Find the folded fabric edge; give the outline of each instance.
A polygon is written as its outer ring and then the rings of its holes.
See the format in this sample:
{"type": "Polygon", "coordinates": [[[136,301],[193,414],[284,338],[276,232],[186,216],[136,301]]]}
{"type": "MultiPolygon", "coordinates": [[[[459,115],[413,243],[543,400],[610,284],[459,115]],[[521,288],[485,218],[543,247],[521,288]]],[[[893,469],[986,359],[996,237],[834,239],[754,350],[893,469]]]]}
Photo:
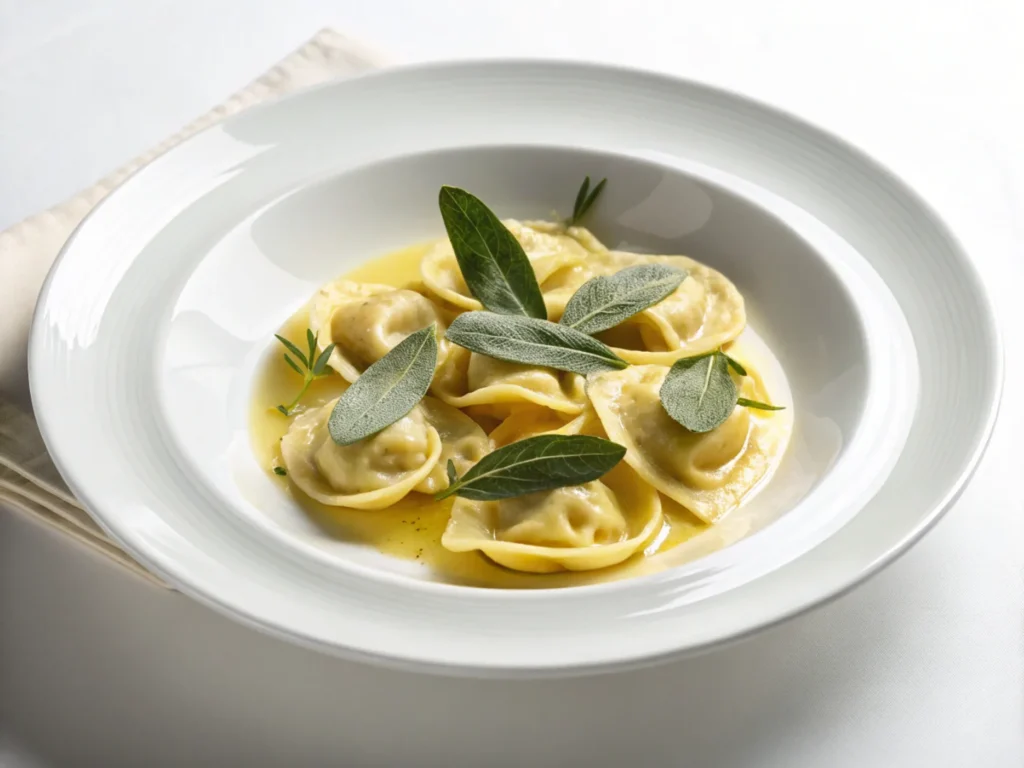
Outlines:
{"type": "Polygon", "coordinates": [[[170,590],[170,586],[149,572],[124,552],[104,538],[99,538],[85,530],[68,525],[65,520],[50,510],[22,496],[7,493],[0,488],[0,506],[4,506],[21,513],[24,518],[67,536],[94,553],[101,555],[151,584],[170,590]]]}

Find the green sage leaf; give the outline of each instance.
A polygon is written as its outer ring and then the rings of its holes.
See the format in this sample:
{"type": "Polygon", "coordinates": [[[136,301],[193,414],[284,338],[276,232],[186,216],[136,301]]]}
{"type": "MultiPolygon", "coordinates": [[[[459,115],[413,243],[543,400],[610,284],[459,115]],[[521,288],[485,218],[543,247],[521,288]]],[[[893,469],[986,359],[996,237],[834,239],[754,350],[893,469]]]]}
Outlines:
{"type": "Polygon", "coordinates": [[[566,486],[577,485],[597,479],[614,467],[625,456],[626,448],[603,438],[581,435],[538,435],[512,443],[488,454],[446,489],[435,495],[437,501],[454,494],[469,499],[487,501],[513,497],[566,486]]]}
{"type": "Polygon", "coordinates": [[[597,371],[626,368],[628,364],[601,342],[577,330],[544,320],[493,314],[489,312],[467,312],[458,316],[447,329],[446,337],[456,344],[472,351],[506,361],[553,368],[585,375],[597,371]]]}
{"type": "Polygon", "coordinates": [[[462,274],[471,293],[486,309],[499,314],[543,318],[547,316],[542,294],[533,269],[522,247],[513,235],[484,203],[471,194],[459,188],[443,186],[439,195],[439,204],[443,220],[462,274]]]}
{"type": "Polygon", "coordinates": [[[285,352],[283,356],[286,363],[297,373],[304,376],[305,374],[298,364],[285,352]]]}
{"type": "Polygon", "coordinates": [[[333,441],[340,445],[349,445],[378,432],[404,417],[424,396],[434,375],[437,358],[436,328],[433,324],[410,335],[379,360],[368,367],[352,385],[341,395],[328,420],[328,430],[333,441]]]}
{"type": "Polygon", "coordinates": [[[729,365],[723,353],[713,353],[679,360],[671,367],[659,392],[662,405],[668,415],[690,431],[701,433],[711,431],[727,419],[737,404],[738,396],[737,388],[729,373],[729,365]]]}
{"type": "Polygon", "coordinates": [[[686,279],[688,273],[684,270],[662,264],[643,264],[624,269],[611,275],[595,277],[583,284],[570,299],[559,323],[587,334],[594,334],[611,328],[666,298],[686,279]]]}
{"type": "Polygon", "coordinates": [[[760,410],[775,411],[784,410],[785,406],[778,406],[753,400],[746,398],[738,398],[737,404],[741,406],[760,410]]]}

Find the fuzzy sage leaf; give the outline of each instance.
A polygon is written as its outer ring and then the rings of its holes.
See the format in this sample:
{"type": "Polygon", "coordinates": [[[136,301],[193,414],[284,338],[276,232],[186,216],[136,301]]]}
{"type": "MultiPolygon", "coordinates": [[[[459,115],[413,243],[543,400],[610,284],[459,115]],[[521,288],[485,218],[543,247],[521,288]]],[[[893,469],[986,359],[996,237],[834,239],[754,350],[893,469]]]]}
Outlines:
{"type": "Polygon", "coordinates": [[[686,279],[688,273],[684,270],[662,264],[643,264],[624,269],[611,275],[594,277],[583,284],[570,299],[567,304],[560,324],[588,334],[594,334],[611,328],[666,298],[686,279]]]}
{"type": "Polygon", "coordinates": [[[677,361],[669,371],[663,383],[659,394],[663,408],[674,420],[693,432],[708,432],[724,423],[737,405],[760,410],[773,411],[785,410],[783,406],[778,406],[738,396],[738,389],[729,372],[730,368],[742,377],[748,375],[744,366],[721,350],[677,361]]]}
{"type": "Polygon", "coordinates": [[[484,203],[470,193],[456,187],[442,186],[439,196],[440,211],[461,272],[471,293],[487,309],[498,314],[523,316],[544,319],[547,315],[542,295],[535,273],[522,247],[513,235],[484,203]]]}
{"type": "Polygon", "coordinates": [[[590,177],[587,176],[578,191],[574,205],[573,214],[568,223],[571,226],[577,225],[586,213],[592,206],[608,181],[605,177],[590,192],[590,177]]]}
{"type": "Polygon", "coordinates": [[[727,419],[737,405],[738,393],[736,385],[729,373],[729,365],[725,356],[717,351],[709,354],[678,360],[671,368],[666,376],[659,393],[662,405],[670,417],[692,432],[708,432],[720,425],[727,419]]]}
{"type": "Polygon", "coordinates": [[[436,326],[433,324],[408,336],[383,357],[364,371],[356,381],[341,395],[328,420],[328,430],[333,441],[340,445],[349,445],[378,432],[402,418],[424,397],[433,377],[437,360],[436,326]]]}
{"type": "Polygon", "coordinates": [[[599,371],[625,368],[628,364],[601,342],[577,330],[544,320],[522,317],[505,316],[487,312],[467,312],[458,316],[447,329],[446,338],[458,345],[475,352],[506,361],[546,367],[583,374],[599,371]]]}
{"type": "Polygon", "coordinates": [[[469,499],[487,501],[514,497],[536,492],[585,483],[597,479],[610,470],[622,459],[626,451],[624,447],[603,438],[581,435],[538,435],[509,444],[487,455],[465,473],[462,478],[452,480],[448,488],[435,495],[437,500],[456,495],[469,499]]]}

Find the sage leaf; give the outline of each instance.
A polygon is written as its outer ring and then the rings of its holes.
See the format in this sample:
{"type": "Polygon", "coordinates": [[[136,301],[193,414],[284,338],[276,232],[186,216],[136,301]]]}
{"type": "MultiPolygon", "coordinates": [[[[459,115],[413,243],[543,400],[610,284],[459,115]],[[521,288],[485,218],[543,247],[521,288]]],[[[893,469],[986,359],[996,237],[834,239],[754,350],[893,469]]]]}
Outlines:
{"type": "Polygon", "coordinates": [[[626,448],[603,438],[581,435],[538,435],[512,443],[488,454],[446,489],[435,495],[436,501],[454,494],[468,499],[486,501],[508,498],[561,487],[581,484],[597,479],[614,467],[625,456],[626,448]]]}
{"type": "Polygon", "coordinates": [[[594,334],[611,328],[666,298],[686,279],[688,273],[684,270],[662,264],[643,264],[624,269],[611,275],[594,277],[583,284],[569,300],[559,323],[587,334],[594,334]]]}
{"type": "Polygon", "coordinates": [[[332,440],[339,445],[349,445],[378,432],[404,417],[424,396],[433,378],[437,359],[436,325],[432,324],[408,336],[378,361],[369,366],[351,386],[341,395],[328,420],[328,429],[332,440]]]}
{"type": "Polygon", "coordinates": [[[447,330],[446,338],[458,345],[475,352],[506,361],[546,367],[585,375],[592,372],[625,368],[628,364],[601,342],[577,330],[545,320],[530,318],[499,315],[488,312],[467,312],[456,317],[447,330]]]}
{"type": "Polygon", "coordinates": [[[594,188],[592,192],[590,190],[590,177],[587,175],[579,190],[574,205],[573,214],[571,218],[568,222],[570,226],[578,224],[582,218],[594,203],[607,182],[606,178],[602,179],[594,188]]]}
{"type": "Polygon", "coordinates": [[[299,365],[285,352],[283,356],[287,365],[300,375],[305,375],[303,371],[299,365]]]}
{"type": "Polygon", "coordinates": [[[729,373],[729,366],[725,356],[717,351],[709,354],[679,360],[671,368],[666,376],[659,393],[662,405],[670,417],[692,432],[702,433],[711,431],[727,419],[737,405],[738,393],[735,383],[729,373]]]}
{"type": "Polygon", "coordinates": [[[753,400],[746,398],[738,398],[737,404],[741,406],[760,410],[775,411],[784,410],[785,406],[778,406],[753,400]]]}
{"type": "Polygon", "coordinates": [[[547,316],[542,294],[535,273],[522,247],[513,235],[484,203],[471,194],[459,188],[443,186],[438,197],[442,217],[463,277],[471,293],[486,309],[499,314],[543,318],[547,316]]]}
{"type": "Polygon", "coordinates": [[[450,485],[455,483],[457,479],[457,471],[453,460],[449,458],[446,469],[448,481],[450,485]]]}

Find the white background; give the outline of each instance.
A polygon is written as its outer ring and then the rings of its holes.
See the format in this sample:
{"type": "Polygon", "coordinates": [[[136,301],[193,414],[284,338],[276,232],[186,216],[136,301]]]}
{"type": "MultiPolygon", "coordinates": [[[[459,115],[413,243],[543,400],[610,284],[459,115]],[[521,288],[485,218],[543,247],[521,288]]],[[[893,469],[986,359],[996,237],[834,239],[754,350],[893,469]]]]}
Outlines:
{"type": "Polygon", "coordinates": [[[1019,342],[1024,235],[1024,5],[1017,2],[818,2],[570,2],[340,1],[288,0],[284,2],[0,0],[0,228],[61,200],[181,127],[328,24],[383,49],[398,60],[511,55],[537,55],[611,61],[668,71],[730,87],[790,109],[860,144],[922,191],[956,229],[988,277],[1007,332],[1007,397],[990,452],[961,502],[927,538],[881,576],[825,608],[729,649],[660,668],[594,679],[516,683],[449,680],[373,669],[318,656],[242,628],[177,595],[150,587],[23,520],[0,510],[0,766],[153,765],[488,765],[899,766],[1024,766],[1024,503],[1020,489],[1024,343],[1019,342]]]}

